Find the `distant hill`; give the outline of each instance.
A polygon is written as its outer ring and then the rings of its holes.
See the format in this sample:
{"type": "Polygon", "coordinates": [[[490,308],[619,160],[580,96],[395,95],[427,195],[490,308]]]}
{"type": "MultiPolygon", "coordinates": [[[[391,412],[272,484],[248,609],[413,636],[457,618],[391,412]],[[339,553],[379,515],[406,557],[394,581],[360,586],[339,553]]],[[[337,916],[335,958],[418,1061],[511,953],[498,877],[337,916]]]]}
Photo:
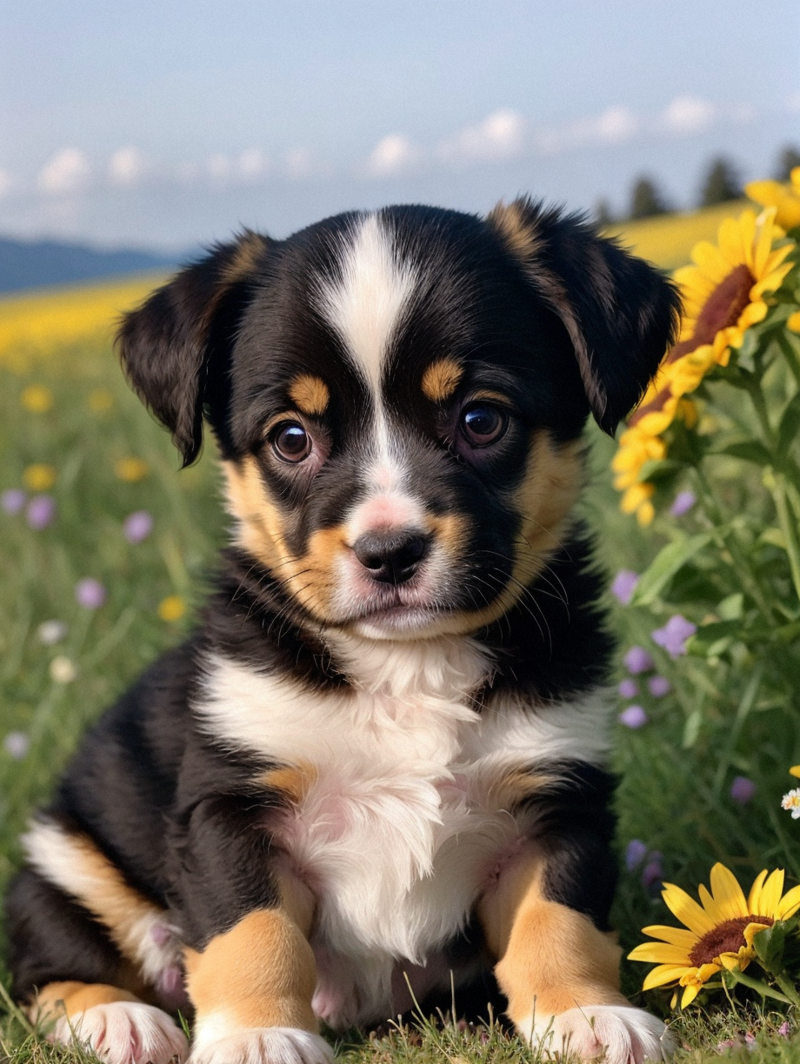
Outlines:
{"type": "Polygon", "coordinates": [[[25,241],[0,238],[0,293],[102,278],[130,273],[172,268],[184,256],[166,255],[135,249],[99,250],[88,246],[55,241],[25,241]]]}

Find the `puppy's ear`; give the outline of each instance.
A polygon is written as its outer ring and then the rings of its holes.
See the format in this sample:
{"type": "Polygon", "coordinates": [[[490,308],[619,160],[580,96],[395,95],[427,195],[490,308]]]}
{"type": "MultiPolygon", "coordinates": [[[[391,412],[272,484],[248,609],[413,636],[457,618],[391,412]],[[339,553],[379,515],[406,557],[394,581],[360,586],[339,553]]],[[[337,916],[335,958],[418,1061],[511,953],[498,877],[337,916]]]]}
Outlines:
{"type": "Polygon", "coordinates": [[[569,334],[592,413],[602,429],[612,436],[619,422],[636,405],[676,334],[681,304],[676,289],[647,263],[626,253],[611,240],[602,238],[580,216],[566,215],[523,198],[506,205],[501,203],[487,216],[487,221],[523,266],[528,282],[548,307],[558,315],[569,334]]]}
{"type": "Polygon", "coordinates": [[[243,311],[251,294],[256,273],[267,252],[268,238],[246,231],[237,241],[216,247],[206,258],[181,270],[169,283],[154,292],[140,307],[124,316],[117,338],[122,364],[131,385],[148,408],[171,432],[174,443],[183,454],[184,467],[195,461],[201,448],[203,408],[218,406],[227,386],[224,363],[243,311]]]}

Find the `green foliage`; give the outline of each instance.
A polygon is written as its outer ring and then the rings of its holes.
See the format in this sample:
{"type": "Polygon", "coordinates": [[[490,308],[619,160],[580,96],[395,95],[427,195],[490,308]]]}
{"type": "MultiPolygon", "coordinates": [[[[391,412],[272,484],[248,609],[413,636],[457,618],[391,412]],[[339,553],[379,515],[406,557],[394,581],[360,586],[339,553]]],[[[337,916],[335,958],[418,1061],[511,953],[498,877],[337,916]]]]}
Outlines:
{"type": "Polygon", "coordinates": [[[656,183],[650,177],[642,176],[635,181],[631,194],[631,204],[629,216],[633,220],[645,218],[667,213],[670,209],[656,183]]]}
{"type": "Polygon", "coordinates": [[[718,157],[711,161],[702,180],[699,207],[707,207],[741,198],[743,194],[740,176],[734,164],[728,159],[724,157],[718,157]]]}

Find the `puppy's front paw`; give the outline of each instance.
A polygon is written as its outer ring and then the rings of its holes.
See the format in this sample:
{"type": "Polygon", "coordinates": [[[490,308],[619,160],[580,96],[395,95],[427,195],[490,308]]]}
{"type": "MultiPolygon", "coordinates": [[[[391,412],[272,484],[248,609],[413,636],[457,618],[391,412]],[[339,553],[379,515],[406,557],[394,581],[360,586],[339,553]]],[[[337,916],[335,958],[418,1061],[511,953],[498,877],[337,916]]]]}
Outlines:
{"type": "Polygon", "coordinates": [[[319,1036],[297,1028],[283,1027],[264,1027],[247,1029],[196,1046],[193,1050],[189,1064],[331,1064],[333,1052],[330,1046],[319,1036]]]}
{"type": "Polygon", "coordinates": [[[604,1005],[570,1009],[558,1015],[533,1017],[517,1025],[521,1034],[552,1056],[569,1051],[585,1060],[602,1058],[604,1064],[641,1064],[645,1061],[667,1060],[676,1047],[674,1038],[662,1022],[642,1009],[632,1007],[604,1005]]]}
{"type": "Polygon", "coordinates": [[[186,1038],[171,1018],[160,1009],[143,1003],[120,1001],[95,1005],[82,1012],[58,1020],[52,1035],[54,1041],[65,1043],[74,1041],[91,1046],[95,1053],[109,1064],[167,1064],[172,1058],[185,1059],[188,1047],[186,1038]]]}

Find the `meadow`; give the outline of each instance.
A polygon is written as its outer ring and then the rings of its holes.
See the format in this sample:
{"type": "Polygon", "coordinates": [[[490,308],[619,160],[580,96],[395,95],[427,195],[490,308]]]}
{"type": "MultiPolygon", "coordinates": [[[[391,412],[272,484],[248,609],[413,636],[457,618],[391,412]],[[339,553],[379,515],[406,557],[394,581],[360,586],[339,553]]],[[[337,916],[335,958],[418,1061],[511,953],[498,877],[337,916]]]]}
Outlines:
{"type": "MultiPolygon", "coordinates": [[[[178,453],[127,387],[111,347],[119,312],[141,300],[161,278],[150,276],[121,282],[37,292],[0,300],[0,588],[0,890],[20,861],[18,838],[32,809],[45,799],[85,728],[164,647],[177,643],[187,632],[226,526],[214,453],[210,444],[196,465],[179,473],[178,453]]],[[[798,628],[759,652],[767,668],[786,669],[793,698],[781,705],[775,688],[741,691],[741,677],[752,674],[755,660],[720,644],[748,614],[733,588],[727,607],[697,606],[697,624],[719,625],[712,654],[701,640],[688,657],[673,655],[651,639],[652,629],[670,618],[675,603],[719,602],[707,588],[714,568],[688,570],[687,540],[695,545],[694,563],[709,546],[721,556],[735,548],[733,539],[715,542],[698,507],[649,523],[621,511],[610,468],[617,445],[590,428],[589,488],[582,512],[597,534],[599,559],[610,574],[641,574],[674,543],[683,544],[684,555],[672,554],[638,597],[617,583],[607,597],[620,637],[617,745],[620,883],[615,920],[626,953],[642,941],[642,927],[672,920],[661,898],[661,882],[675,882],[692,894],[719,860],[747,886],[762,868],[783,867],[791,884],[800,880],[800,828],[779,806],[789,764],[800,761],[798,628]],[[630,654],[636,646],[649,656],[634,668],[630,654]]],[[[728,990],[675,1015],[672,1022],[683,1047],[675,1059],[700,1063],[725,1053],[737,1060],[800,1061],[798,1023],[790,1006],[754,991],[733,997],[728,990]]],[[[341,1050],[346,1061],[417,1064],[446,1058],[453,1064],[538,1060],[537,1054],[493,1023],[476,1027],[421,1023],[418,1029],[391,1029],[341,1050]]],[[[689,216],[660,218],[618,229],[621,241],[666,269],[685,263],[696,240],[714,237],[722,217],[740,212],[740,203],[689,216]]],[[[91,1053],[48,1046],[7,1000],[0,1021],[0,1051],[17,1064],[33,1061],[90,1062],[91,1053]]],[[[742,475],[731,451],[715,469],[727,506],[760,508],[760,482],[754,471],[742,475]]],[[[624,961],[622,983],[629,996],[667,1017],[671,991],[641,992],[642,965],[624,961]]],[[[686,487],[674,466],[653,471],[656,498],[667,506],[686,487]]],[[[774,404],[790,404],[793,386],[776,371],[767,381],[774,404]]],[[[750,549],[780,552],[780,528],[775,534],[750,549]]],[[[732,421],[742,417],[734,398],[727,408],[732,421]]],[[[8,982],[0,961],[0,993],[8,982]]]]}

